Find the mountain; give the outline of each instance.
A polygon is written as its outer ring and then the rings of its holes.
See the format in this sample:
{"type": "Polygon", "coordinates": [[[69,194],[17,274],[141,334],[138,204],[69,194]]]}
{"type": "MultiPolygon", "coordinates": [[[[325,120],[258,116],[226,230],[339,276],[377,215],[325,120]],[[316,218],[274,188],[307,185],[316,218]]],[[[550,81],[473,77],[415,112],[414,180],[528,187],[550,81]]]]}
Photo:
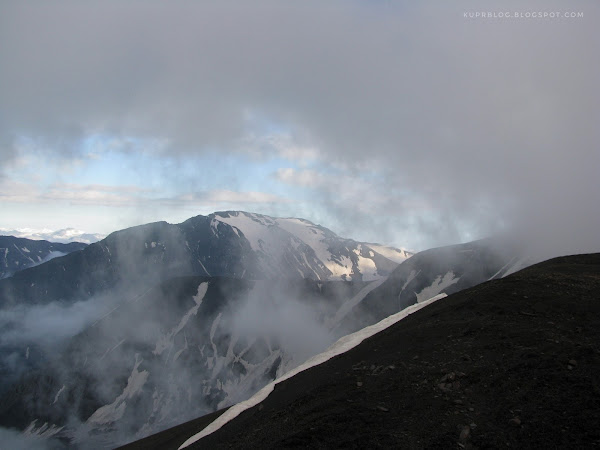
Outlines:
{"type": "Polygon", "coordinates": [[[535,261],[523,254],[521,249],[511,241],[499,238],[488,238],[467,243],[431,249],[418,253],[402,264],[375,290],[369,293],[342,317],[336,318],[341,330],[340,336],[379,321],[414,304],[430,298],[441,293],[451,294],[491,279],[503,277],[531,264],[535,261]]]}
{"type": "Polygon", "coordinates": [[[600,347],[600,253],[557,258],[530,267],[501,279],[495,279],[451,295],[417,311],[364,341],[350,350],[319,365],[309,368],[265,391],[246,403],[250,407],[226,423],[225,414],[242,412],[242,407],[219,411],[129,445],[125,449],[177,449],[214,421],[220,428],[186,448],[420,448],[591,448],[600,444],[600,436],[597,425],[600,420],[600,347]]]}
{"type": "Polygon", "coordinates": [[[87,244],[79,242],[73,242],[66,244],[53,242],[49,242],[44,240],[33,240],[11,236],[0,236],[0,279],[6,278],[21,270],[31,267],[39,265],[51,259],[71,253],[85,248],[87,244]]]}
{"type": "MultiPolygon", "coordinates": [[[[11,360],[29,364],[19,379],[6,383],[0,391],[0,425],[19,429],[47,437],[52,434],[66,444],[92,447],[125,442],[247,398],[275,377],[282,375],[329,345],[339,336],[357,328],[356,312],[364,309],[367,322],[388,311],[398,312],[398,292],[406,291],[406,277],[416,270],[411,280],[412,297],[403,297],[403,307],[416,302],[421,291],[439,293],[459,283],[441,282],[449,271],[463,280],[459,287],[468,287],[504,273],[517,260],[512,248],[485,241],[436,249],[418,254],[403,262],[386,278],[371,280],[322,280],[306,278],[278,278],[252,279],[193,275],[172,277],[158,284],[149,280],[138,288],[142,293],[119,305],[101,319],[72,338],[48,348],[48,344],[22,342],[21,347],[11,349],[11,360]]],[[[171,240],[167,242],[163,239],[128,243],[135,248],[172,248],[171,240]]],[[[219,232],[237,236],[229,224],[211,226],[212,217],[207,224],[219,232]]],[[[176,262],[164,249],[162,262],[176,262]]],[[[267,248],[266,239],[261,238],[263,250],[267,248]]],[[[164,224],[152,225],[161,230],[164,224]]]]}
{"type": "Polygon", "coordinates": [[[45,304],[60,300],[69,302],[88,298],[118,288],[122,298],[139,295],[149,286],[176,276],[219,276],[250,279],[308,278],[318,280],[376,280],[388,275],[397,267],[397,261],[411,255],[404,251],[342,238],[325,228],[302,219],[272,217],[242,212],[221,212],[205,216],[197,216],[177,225],[160,222],[139,226],[116,232],[78,252],[67,255],[0,281],[0,308],[18,304],[45,304]]]}
{"type": "Polygon", "coordinates": [[[67,228],[58,230],[42,229],[43,230],[27,228],[17,229],[0,228],[0,233],[26,239],[35,240],[45,240],[51,242],[68,244],[66,243],[76,242],[90,244],[102,239],[105,235],[94,233],[89,233],[72,228],[67,228]]]}

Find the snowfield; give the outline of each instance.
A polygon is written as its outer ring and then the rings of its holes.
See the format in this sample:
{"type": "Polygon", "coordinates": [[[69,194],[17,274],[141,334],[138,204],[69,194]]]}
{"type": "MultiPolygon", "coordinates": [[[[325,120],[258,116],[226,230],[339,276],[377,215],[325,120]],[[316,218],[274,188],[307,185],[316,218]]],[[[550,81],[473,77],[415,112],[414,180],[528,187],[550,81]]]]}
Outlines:
{"type": "MultiPolygon", "coordinates": [[[[218,234],[219,223],[229,225],[238,236],[243,235],[250,245],[251,249],[264,257],[278,257],[282,247],[282,236],[287,236],[288,243],[296,253],[295,257],[302,267],[310,269],[315,267],[324,268],[330,273],[326,278],[330,280],[344,280],[360,274],[363,281],[375,281],[386,275],[379,272],[375,260],[376,254],[394,263],[398,264],[412,255],[407,251],[376,244],[361,244],[349,239],[340,238],[330,231],[303,219],[293,218],[276,218],[244,212],[233,212],[231,213],[216,213],[211,225],[214,234],[218,234]],[[313,252],[306,253],[306,247],[310,248],[313,252]]],[[[322,275],[313,270],[317,279],[323,279],[322,275]]]]}

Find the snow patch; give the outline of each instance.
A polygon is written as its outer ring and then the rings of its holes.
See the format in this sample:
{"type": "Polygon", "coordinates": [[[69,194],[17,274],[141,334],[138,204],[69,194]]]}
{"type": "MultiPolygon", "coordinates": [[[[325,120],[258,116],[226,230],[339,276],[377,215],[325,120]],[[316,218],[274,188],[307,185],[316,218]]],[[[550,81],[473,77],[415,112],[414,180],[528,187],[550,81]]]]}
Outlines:
{"type": "Polygon", "coordinates": [[[126,400],[132,398],[140,392],[149,375],[148,371],[138,371],[138,367],[143,361],[143,359],[138,359],[139,354],[135,354],[136,361],[128,380],[127,385],[121,394],[110,404],[101,407],[94,412],[87,421],[87,423],[100,425],[117,421],[123,417],[126,407],[126,400]]]}
{"type": "Polygon", "coordinates": [[[111,348],[107,349],[106,351],[99,360],[103,360],[106,355],[107,355],[114,350],[124,343],[126,339],[123,339],[116,344],[116,345],[111,348]]]}
{"type": "Polygon", "coordinates": [[[174,356],[173,358],[173,362],[175,362],[184,351],[188,349],[187,335],[186,337],[184,334],[184,341],[185,339],[184,347],[177,351],[174,356]]]}
{"type": "Polygon", "coordinates": [[[332,274],[329,279],[332,280],[342,280],[348,277],[352,274],[352,262],[349,258],[345,256],[341,256],[338,261],[332,261],[330,260],[325,262],[325,266],[332,272],[332,274]]]}
{"type": "Polygon", "coordinates": [[[209,272],[207,270],[199,258],[198,261],[202,268],[209,277],[211,276],[209,272]]]}
{"type": "Polygon", "coordinates": [[[172,347],[174,338],[186,325],[191,317],[196,315],[201,305],[208,288],[208,282],[203,282],[198,287],[196,296],[193,297],[195,304],[182,318],[177,326],[168,333],[160,338],[156,344],[153,354],[158,355],[162,354],[165,349],[172,347]]]}
{"type": "Polygon", "coordinates": [[[290,218],[285,218],[281,219],[276,219],[276,222],[279,227],[291,234],[304,243],[313,249],[318,259],[330,270],[331,260],[331,255],[328,244],[324,242],[325,238],[324,231],[311,223],[300,219],[290,218]]]}
{"type": "Polygon", "coordinates": [[[215,219],[212,219],[210,223],[210,225],[212,233],[216,236],[218,236],[218,226],[220,222],[215,219]]]}
{"type": "Polygon", "coordinates": [[[381,285],[387,278],[381,278],[381,279],[374,281],[370,283],[362,289],[353,297],[349,300],[343,303],[336,313],[333,319],[328,323],[328,327],[332,329],[337,326],[352,309],[356,306],[373,290],[381,285]]]}
{"type": "Polygon", "coordinates": [[[393,247],[389,247],[378,244],[372,244],[370,243],[366,245],[376,252],[388,259],[399,264],[409,258],[413,254],[403,249],[398,249],[393,247]]]}
{"type": "Polygon", "coordinates": [[[34,419],[30,424],[22,433],[26,436],[33,436],[46,439],[56,434],[61,431],[65,427],[57,427],[54,424],[50,425],[46,422],[37,429],[35,427],[37,420],[38,419],[34,419]]]}
{"type": "Polygon", "coordinates": [[[450,271],[445,274],[443,278],[439,274],[436,278],[433,283],[429,286],[425,288],[419,293],[415,293],[417,298],[417,302],[420,303],[435,296],[451,285],[457,283],[461,277],[455,278],[454,272],[450,271]]]}
{"type": "Polygon", "coordinates": [[[373,260],[359,255],[358,258],[358,268],[360,272],[363,276],[363,281],[369,281],[378,279],[382,278],[377,274],[377,266],[373,260]]]}
{"type": "Polygon", "coordinates": [[[418,272],[412,269],[404,284],[399,295],[404,291],[410,282],[412,282],[417,275],[422,271],[420,269],[418,272]]]}
{"type": "Polygon", "coordinates": [[[262,243],[268,242],[272,237],[269,227],[274,224],[265,217],[262,217],[247,213],[240,213],[236,215],[228,217],[217,216],[217,220],[240,230],[248,241],[253,251],[263,251],[263,247],[262,243]]]}
{"type": "Polygon", "coordinates": [[[525,258],[518,259],[501,277],[505,277],[514,273],[532,264],[531,260],[529,258],[525,257],[525,258]]]}
{"type": "Polygon", "coordinates": [[[59,390],[55,396],[54,400],[52,404],[58,403],[57,402],[60,396],[66,388],[66,385],[63,385],[60,390],[59,390]]]}

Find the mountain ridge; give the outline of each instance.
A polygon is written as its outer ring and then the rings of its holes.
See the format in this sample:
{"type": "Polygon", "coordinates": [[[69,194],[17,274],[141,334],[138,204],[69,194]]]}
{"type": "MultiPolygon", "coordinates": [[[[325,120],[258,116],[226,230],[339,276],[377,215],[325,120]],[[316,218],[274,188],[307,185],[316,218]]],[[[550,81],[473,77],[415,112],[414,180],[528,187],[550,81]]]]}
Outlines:
{"type": "Polygon", "coordinates": [[[39,265],[56,257],[63,256],[72,252],[84,249],[87,245],[86,243],[78,242],[61,243],[44,240],[34,240],[20,237],[0,235],[0,279],[6,278],[11,276],[15,273],[25,269],[39,265]]]}

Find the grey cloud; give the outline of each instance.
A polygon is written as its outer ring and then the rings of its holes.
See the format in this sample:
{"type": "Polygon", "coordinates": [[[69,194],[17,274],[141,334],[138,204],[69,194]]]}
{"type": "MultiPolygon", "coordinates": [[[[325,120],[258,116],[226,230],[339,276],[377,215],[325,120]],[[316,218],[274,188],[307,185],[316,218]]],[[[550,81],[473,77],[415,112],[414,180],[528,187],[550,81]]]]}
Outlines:
{"type": "MultiPolygon", "coordinates": [[[[583,11],[584,18],[500,20],[463,18],[463,12],[481,10],[480,1],[425,6],[404,2],[256,2],[84,3],[65,2],[57,3],[2,3],[0,18],[0,88],[1,108],[0,142],[7,143],[17,133],[29,134],[56,151],[73,152],[73,143],[90,131],[166,139],[173,154],[212,148],[236,148],[247,131],[245,117],[254,111],[286,125],[307,148],[318,147],[324,163],[335,163],[355,172],[366,163],[377,168],[390,189],[412,189],[416,198],[436,211],[434,215],[388,221],[390,227],[400,227],[426,241],[425,229],[440,231],[429,245],[467,238],[464,226],[476,234],[494,233],[506,225],[519,225],[521,230],[545,228],[544,244],[572,239],[573,248],[589,248],[600,226],[597,180],[600,104],[596,80],[600,78],[599,43],[596,20],[600,7],[594,0],[565,5],[561,2],[486,2],[486,11],[583,11]]],[[[370,217],[356,222],[351,205],[336,205],[338,221],[369,224],[370,217]]],[[[391,199],[386,210],[392,215],[403,205],[391,199]]],[[[4,143],[3,155],[14,150],[4,143]]],[[[323,207],[337,204],[324,200],[323,207]]]]}
{"type": "Polygon", "coordinates": [[[59,342],[76,334],[100,316],[102,312],[106,313],[110,311],[110,305],[100,305],[98,301],[89,300],[77,302],[71,305],[65,305],[57,302],[39,306],[27,307],[18,307],[0,312],[0,324],[3,330],[0,340],[0,346],[9,345],[21,345],[30,342],[40,343],[50,347],[59,342]]]}

